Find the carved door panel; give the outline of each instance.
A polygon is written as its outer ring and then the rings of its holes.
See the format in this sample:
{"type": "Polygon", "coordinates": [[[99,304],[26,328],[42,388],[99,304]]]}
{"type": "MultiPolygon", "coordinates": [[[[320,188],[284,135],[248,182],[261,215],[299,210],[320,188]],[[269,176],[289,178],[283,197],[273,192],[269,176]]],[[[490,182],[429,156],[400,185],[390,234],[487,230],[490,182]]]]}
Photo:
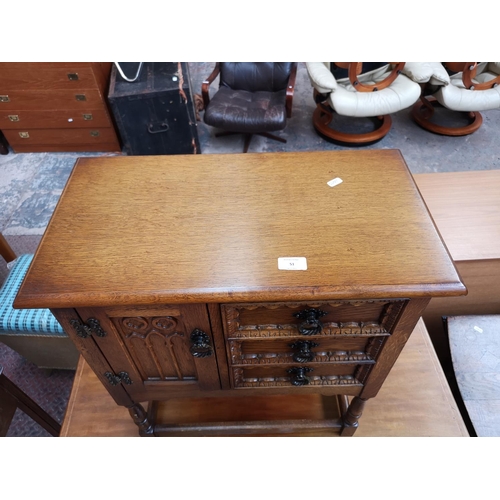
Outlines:
{"type": "Polygon", "coordinates": [[[83,320],[90,325],[96,320],[102,330],[101,334],[94,335],[95,341],[113,368],[111,383],[121,383],[135,400],[162,399],[198,390],[220,390],[220,383],[207,309],[205,304],[177,305],[95,308],[82,308],[78,311],[83,320]]]}

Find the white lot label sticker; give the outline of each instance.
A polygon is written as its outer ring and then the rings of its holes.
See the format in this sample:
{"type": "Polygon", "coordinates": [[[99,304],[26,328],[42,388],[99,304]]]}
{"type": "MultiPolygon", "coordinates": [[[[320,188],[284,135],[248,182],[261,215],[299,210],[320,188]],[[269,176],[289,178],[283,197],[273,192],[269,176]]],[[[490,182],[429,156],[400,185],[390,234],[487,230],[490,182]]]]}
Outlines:
{"type": "Polygon", "coordinates": [[[307,261],[305,257],[279,257],[278,260],[278,270],[307,270],[307,261]]]}
{"type": "Polygon", "coordinates": [[[343,180],[342,179],[337,177],[337,178],[331,180],[326,183],[331,187],[333,187],[343,182],[343,180]]]}

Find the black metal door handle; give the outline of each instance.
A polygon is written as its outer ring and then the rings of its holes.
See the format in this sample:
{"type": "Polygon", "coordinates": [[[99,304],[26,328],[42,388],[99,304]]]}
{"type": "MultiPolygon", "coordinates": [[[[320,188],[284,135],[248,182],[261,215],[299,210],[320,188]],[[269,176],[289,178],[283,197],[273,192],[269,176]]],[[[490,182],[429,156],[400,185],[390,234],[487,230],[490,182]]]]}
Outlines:
{"type": "Polygon", "coordinates": [[[213,349],[210,342],[210,337],[203,331],[199,329],[194,329],[190,336],[191,344],[190,351],[193,356],[201,358],[213,355],[213,349]]]}

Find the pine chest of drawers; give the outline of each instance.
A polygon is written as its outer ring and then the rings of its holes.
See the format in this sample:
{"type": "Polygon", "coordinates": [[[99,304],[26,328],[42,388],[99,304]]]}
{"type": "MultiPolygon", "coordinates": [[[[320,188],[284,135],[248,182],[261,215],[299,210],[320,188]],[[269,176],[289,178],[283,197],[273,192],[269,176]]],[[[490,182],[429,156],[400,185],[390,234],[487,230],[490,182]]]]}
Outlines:
{"type": "Polygon", "coordinates": [[[15,307],[50,307],[117,404],[128,407],[141,435],[261,433],[291,433],[308,426],[338,431],[339,435],[353,435],[365,403],[378,392],[431,297],[467,293],[398,150],[334,152],[91,158],[78,160],[16,300],[15,307]],[[198,423],[166,426],[154,416],[158,402],[176,398],[232,398],[236,408],[239,398],[277,397],[320,393],[338,408],[338,417],[321,421],[291,420],[198,423]],[[149,411],[140,403],[150,401],[149,411]]]}
{"type": "Polygon", "coordinates": [[[105,98],[109,82],[111,63],[67,62],[69,63],[0,63],[0,128],[15,152],[90,151],[122,151],[113,125],[105,98]]]}

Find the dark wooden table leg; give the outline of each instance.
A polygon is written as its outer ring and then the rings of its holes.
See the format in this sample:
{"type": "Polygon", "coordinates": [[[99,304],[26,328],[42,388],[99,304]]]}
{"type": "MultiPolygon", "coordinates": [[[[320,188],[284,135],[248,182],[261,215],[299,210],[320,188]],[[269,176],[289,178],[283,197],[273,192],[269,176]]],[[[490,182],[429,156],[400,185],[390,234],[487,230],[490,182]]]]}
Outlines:
{"type": "Polygon", "coordinates": [[[357,429],[359,424],[359,420],[362,414],[366,400],[360,398],[356,396],[351,402],[343,418],[343,422],[344,424],[341,432],[341,436],[352,436],[357,429]]]}
{"type": "Polygon", "coordinates": [[[131,416],[134,422],[139,428],[139,434],[142,436],[154,436],[154,426],[150,420],[148,414],[142,405],[138,403],[128,409],[131,416]]]}

